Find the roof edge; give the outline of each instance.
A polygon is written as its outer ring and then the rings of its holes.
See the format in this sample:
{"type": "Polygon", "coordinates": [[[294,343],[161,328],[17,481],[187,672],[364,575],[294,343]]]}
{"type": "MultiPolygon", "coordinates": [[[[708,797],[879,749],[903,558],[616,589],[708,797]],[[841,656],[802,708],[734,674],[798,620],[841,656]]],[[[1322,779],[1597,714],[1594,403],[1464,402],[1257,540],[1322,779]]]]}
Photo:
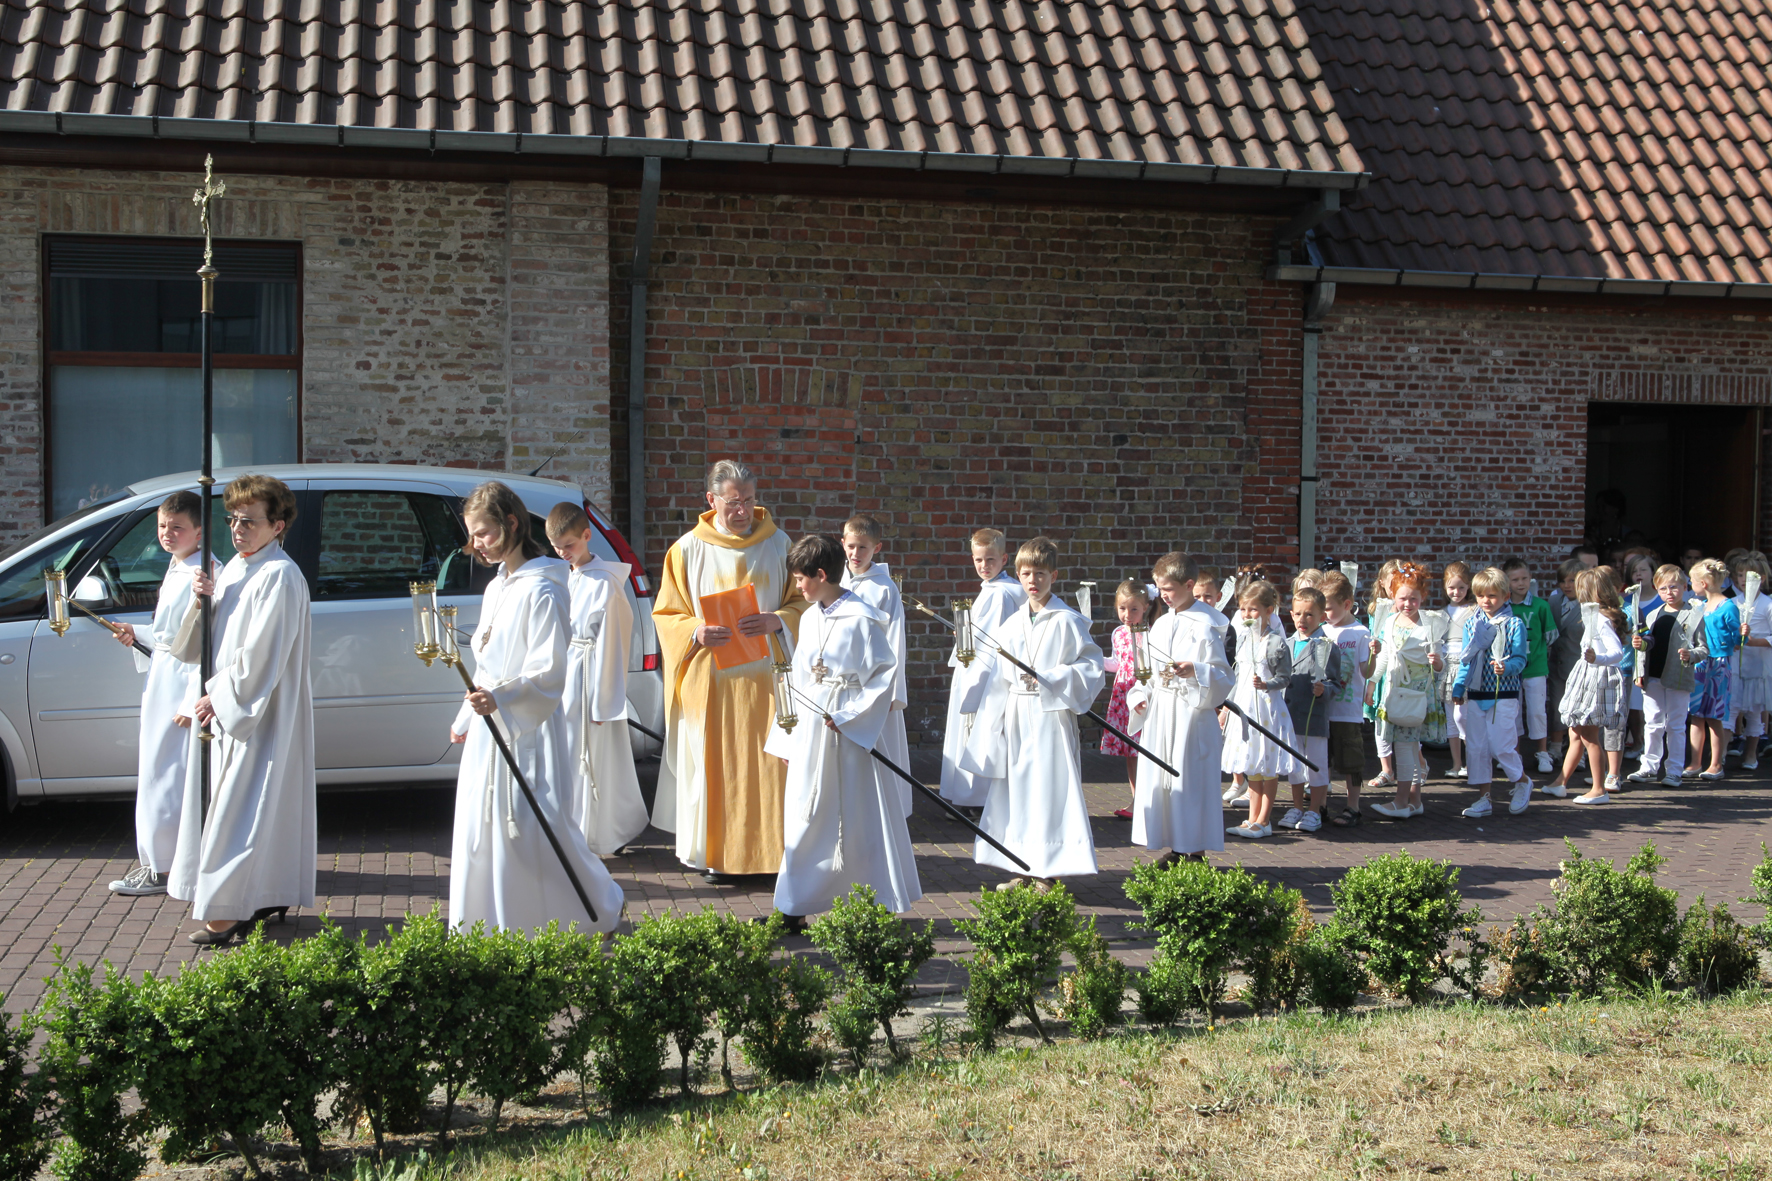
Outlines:
{"type": "Polygon", "coordinates": [[[67,136],[189,140],[293,146],[488,153],[583,158],[638,158],[650,156],[680,160],[877,168],[1004,175],[1114,179],[1272,188],[1359,190],[1371,184],[1372,174],[1155,162],[906,151],[630,137],[449,131],[105,114],[0,110],[0,132],[67,136]]]}
{"type": "Polygon", "coordinates": [[[1453,290],[1609,295],[1670,296],[1772,300],[1772,283],[1753,283],[1597,278],[1482,272],[1447,272],[1426,270],[1295,265],[1268,266],[1265,277],[1281,281],[1453,290]]]}

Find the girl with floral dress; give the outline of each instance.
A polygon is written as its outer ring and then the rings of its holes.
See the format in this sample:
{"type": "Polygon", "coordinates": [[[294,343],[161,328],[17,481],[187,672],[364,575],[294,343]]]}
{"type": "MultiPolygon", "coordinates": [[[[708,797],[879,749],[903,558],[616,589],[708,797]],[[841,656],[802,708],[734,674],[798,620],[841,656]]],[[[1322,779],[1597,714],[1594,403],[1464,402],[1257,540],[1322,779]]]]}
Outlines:
{"type": "Polygon", "coordinates": [[[1407,819],[1425,811],[1419,796],[1427,775],[1421,744],[1445,733],[1444,707],[1436,690],[1437,676],[1445,667],[1437,631],[1423,616],[1421,606],[1429,572],[1422,567],[1406,563],[1400,565],[1391,580],[1391,607],[1370,646],[1373,654],[1380,657],[1383,675],[1374,699],[1376,735],[1393,750],[1397,771],[1396,796],[1391,804],[1375,803],[1372,811],[1393,819],[1407,819]]]}
{"type": "MultiPolygon", "coordinates": [[[[1112,655],[1107,667],[1114,675],[1107,716],[1108,722],[1124,731],[1129,723],[1127,692],[1134,683],[1135,663],[1131,628],[1150,623],[1150,604],[1144,584],[1125,579],[1116,590],[1115,607],[1120,624],[1112,633],[1112,655]]],[[[1119,755],[1125,758],[1129,785],[1136,795],[1137,755],[1118,735],[1103,730],[1099,750],[1105,755],[1119,755]]],[[[1133,814],[1129,806],[1115,810],[1115,817],[1131,821],[1133,814]]]]}

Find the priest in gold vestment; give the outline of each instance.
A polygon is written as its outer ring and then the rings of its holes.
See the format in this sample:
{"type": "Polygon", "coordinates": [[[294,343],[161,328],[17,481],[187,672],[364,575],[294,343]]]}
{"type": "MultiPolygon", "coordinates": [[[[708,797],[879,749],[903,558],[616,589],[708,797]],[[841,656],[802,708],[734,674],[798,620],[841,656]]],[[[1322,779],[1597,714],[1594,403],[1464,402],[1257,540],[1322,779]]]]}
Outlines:
{"type": "Polygon", "coordinates": [[[724,669],[716,669],[713,651],[733,640],[731,629],[707,624],[700,610],[701,596],[752,585],[760,613],[738,621],[738,632],[751,636],[768,635],[773,647],[789,655],[805,603],[788,575],[785,559],[791,541],[756,502],[756,478],[750,467],[722,460],[710,468],[707,496],[709,511],[668,550],[653,613],[663,655],[666,692],[666,739],[652,821],[658,828],[675,833],[678,858],[714,882],[733,875],[777,873],[784,846],[785,763],[763,751],[774,716],[771,660],[766,658],[724,669]]]}

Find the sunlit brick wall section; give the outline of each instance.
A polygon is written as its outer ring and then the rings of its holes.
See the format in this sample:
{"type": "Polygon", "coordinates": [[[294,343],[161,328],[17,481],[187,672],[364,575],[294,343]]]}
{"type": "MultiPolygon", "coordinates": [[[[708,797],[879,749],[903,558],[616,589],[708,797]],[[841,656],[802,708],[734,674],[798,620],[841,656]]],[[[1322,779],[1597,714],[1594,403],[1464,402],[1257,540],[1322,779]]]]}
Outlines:
{"type": "Polygon", "coordinates": [[[1454,558],[1486,563],[1516,552],[1547,571],[1583,536],[1586,514],[1587,426],[1589,401],[1750,406],[1772,404],[1772,315],[1750,303],[1687,300],[1479,301],[1461,298],[1406,299],[1343,285],[1321,337],[1318,557],[1358,561],[1367,569],[1389,557],[1409,557],[1439,566],[1454,558]]]}
{"type": "MultiPolygon", "coordinates": [[[[648,567],[657,570],[666,547],[703,511],[702,482],[708,462],[734,456],[763,466],[761,497],[793,532],[835,529],[852,510],[873,513],[888,526],[886,560],[911,593],[941,604],[975,586],[965,539],[981,525],[1004,529],[1013,545],[1046,531],[1061,542],[1066,596],[1081,577],[1111,585],[1178,546],[1218,563],[1285,552],[1284,495],[1258,514],[1244,512],[1244,467],[1276,446],[1272,486],[1297,486],[1276,468],[1296,461],[1297,291],[1263,280],[1258,260],[1272,224],[1234,216],[1165,211],[1109,212],[1002,205],[701,195],[666,191],[660,199],[648,312],[648,567]],[[1269,438],[1253,441],[1246,428],[1252,384],[1268,396],[1269,438]]],[[[947,682],[944,637],[913,619],[911,732],[923,742],[939,739],[947,682]]],[[[612,192],[613,340],[627,340],[626,261],[631,254],[636,194],[612,192]]],[[[626,347],[612,356],[612,388],[626,389],[626,347]]],[[[1097,638],[1107,641],[1112,602],[1097,612],[1097,638]]],[[[617,406],[614,451],[624,454],[625,413],[617,406]]],[[[617,463],[615,503],[626,505],[626,471],[617,463]]]]}

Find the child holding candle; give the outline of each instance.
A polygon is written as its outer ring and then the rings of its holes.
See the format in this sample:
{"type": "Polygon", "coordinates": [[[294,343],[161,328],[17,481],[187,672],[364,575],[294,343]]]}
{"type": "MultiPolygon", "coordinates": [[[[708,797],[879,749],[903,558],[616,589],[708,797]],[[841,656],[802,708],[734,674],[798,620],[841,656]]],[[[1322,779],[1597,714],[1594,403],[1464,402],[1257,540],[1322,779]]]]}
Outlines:
{"type": "Polygon", "coordinates": [[[1368,678],[1374,670],[1376,659],[1370,652],[1370,632],[1354,615],[1355,589],[1346,574],[1332,570],[1324,575],[1320,588],[1325,597],[1328,620],[1323,630],[1341,654],[1346,682],[1329,700],[1331,774],[1343,779],[1347,797],[1345,809],[1330,822],[1340,828],[1357,827],[1361,822],[1360,789],[1366,763],[1362,711],[1368,678]]]}
{"type": "Polygon", "coordinates": [[[1772,598],[1767,597],[1772,577],[1765,554],[1752,550],[1739,560],[1740,582],[1743,592],[1740,602],[1743,613],[1742,639],[1732,704],[1740,719],[1740,732],[1745,739],[1740,767],[1746,771],[1757,770],[1757,755],[1764,732],[1765,711],[1772,706],[1772,598]],[[1748,606],[1749,574],[1758,576],[1760,587],[1752,596],[1752,607],[1748,606]]]}
{"type": "Polygon", "coordinates": [[[1216,715],[1231,690],[1231,671],[1224,652],[1225,617],[1195,593],[1197,565],[1190,556],[1174,551],[1157,560],[1151,575],[1168,610],[1157,618],[1147,636],[1146,648],[1152,675],[1145,684],[1133,683],[1127,694],[1130,733],[1179,771],[1177,779],[1149,760],[1139,761],[1133,813],[1132,844],[1154,851],[1166,850],[1156,863],[1162,866],[1224,848],[1224,828],[1218,791],[1224,734],[1216,715]]]}
{"type": "Polygon", "coordinates": [[[1408,819],[1425,811],[1420,797],[1427,773],[1420,743],[1443,728],[1443,717],[1434,689],[1435,676],[1444,665],[1432,632],[1420,610],[1429,572],[1419,566],[1403,562],[1392,578],[1392,607],[1370,648],[1383,664],[1382,691],[1376,698],[1376,731],[1394,750],[1398,775],[1394,802],[1373,804],[1374,812],[1393,819],[1408,819]]]}
{"type": "MultiPolygon", "coordinates": [[[[1000,659],[996,674],[1009,685],[999,768],[985,767],[979,758],[989,740],[976,731],[961,767],[993,778],[979,826],[1028,862],[1027,875],[1042,881],[1097,873],[1091,828],[1083,791],[1076,717],[1091,707],[1104,681],[1103,654],[1090,635],[1087,620],[1052,592],[1058,569],[1058,548],[1050,538],[1038,537],[1022,545],[1016,555],[1016,574],[1028,603],[992,634],[997,643],[1034,672],[1000,659]]],[[[974,844],[976,862],[1009,870],[1018,868],[981,839],[974,844]]],[[[998,887],[1005,890],[1023,880],[1017,878],[998,887]]]]}
{"type": "Polygon", "coordinates": [[[1316,585],[1294,586],[1291,611],[1295,630],[1289,641],[1292,670],[1286,690],[1286,702],[1295,732],[1303,740],[1305,753],[1317,767],[1313,770],[1298,762],[1291,780],[1293,806],[1280,818],[1279,827],[1313,834],[1320,829],[1327,806],[1330,777],[1330,697],[1346,683],[1341,652],[1322,628],[1327,615],[1326,599],[1316,585]]]}
{"type": "MultiPolygon", "coordinates": [[[[1664,786],[1680,787],[1686,759],[1687,720],[1696,662],[1704,658],[1703,604],[1686,602],[1686,573],[1678,565],[1661,566],[1653,575],[1658,598],[1643,617],[1647,635],[1634,636],[1632,641],[1641,668],[1645,723],[1643,754],[1638,769],[1626,778],[1633,782],[1660,781],[1664,786]]],[[[1572,763],[1563,775],[1567,780],[1572,763]]]]}
{"type": "MultiPolygon", "coordinates": [[[[909,768],[909,747],[904,712],[908,703],[906,668],[906,624],[902,596],[887,567],[875,560],[884,543],[884,527],[872,516],[857,514],[845,522],[841,543],[847,560],[840,584],[886,615],[887,634],[897,661],[892,703],[879,744],[880,753],[900,767],[909,768]]],[[[912,813],[913,793],[909,784],[895,778],[892,787],[899,793],[906,817],[912,813]]]]}
{"type": "Polygon", "coordinates": [[[1466,778],[1463,740],[1456,723],[1451,705],[1452,669],[1457,666],[1462,655],[1463,626],[1477,609],[1470,596],[1471,568],[1461,560],[1447,564],[1443,577],[1447,603],[1442,613],[1447,621],[1444,661],[1436,685],[1436,693],[1447,717],[1446,730],[1452,766],[1448,773],[1450,778],[1466,778]]]}
{"type": "MultiPolygon", "coordinates": [[[[983,807],[995,783],[1002,776],[1004,714],[1009,688],[997,671],[998,656],[987,644],[977,642],[969,665],[961,661],[957,646],[948,661],[952,674],[944,742],[940,788],[942,796],[957,806],[976,810],[983,807]],[[961,763],[975,734],[982,738],[981,759],[993,770],[982,776],[964,769],[961,763]]],[[[981,582],[976,595],[971,599],[970,618],[975,628],[993,637],[1026,601],[1026,593],[1011,572],[1007,571],[1006,536],[996,529],[978,529],[970,538],[970,561],[981,582]]]]}

